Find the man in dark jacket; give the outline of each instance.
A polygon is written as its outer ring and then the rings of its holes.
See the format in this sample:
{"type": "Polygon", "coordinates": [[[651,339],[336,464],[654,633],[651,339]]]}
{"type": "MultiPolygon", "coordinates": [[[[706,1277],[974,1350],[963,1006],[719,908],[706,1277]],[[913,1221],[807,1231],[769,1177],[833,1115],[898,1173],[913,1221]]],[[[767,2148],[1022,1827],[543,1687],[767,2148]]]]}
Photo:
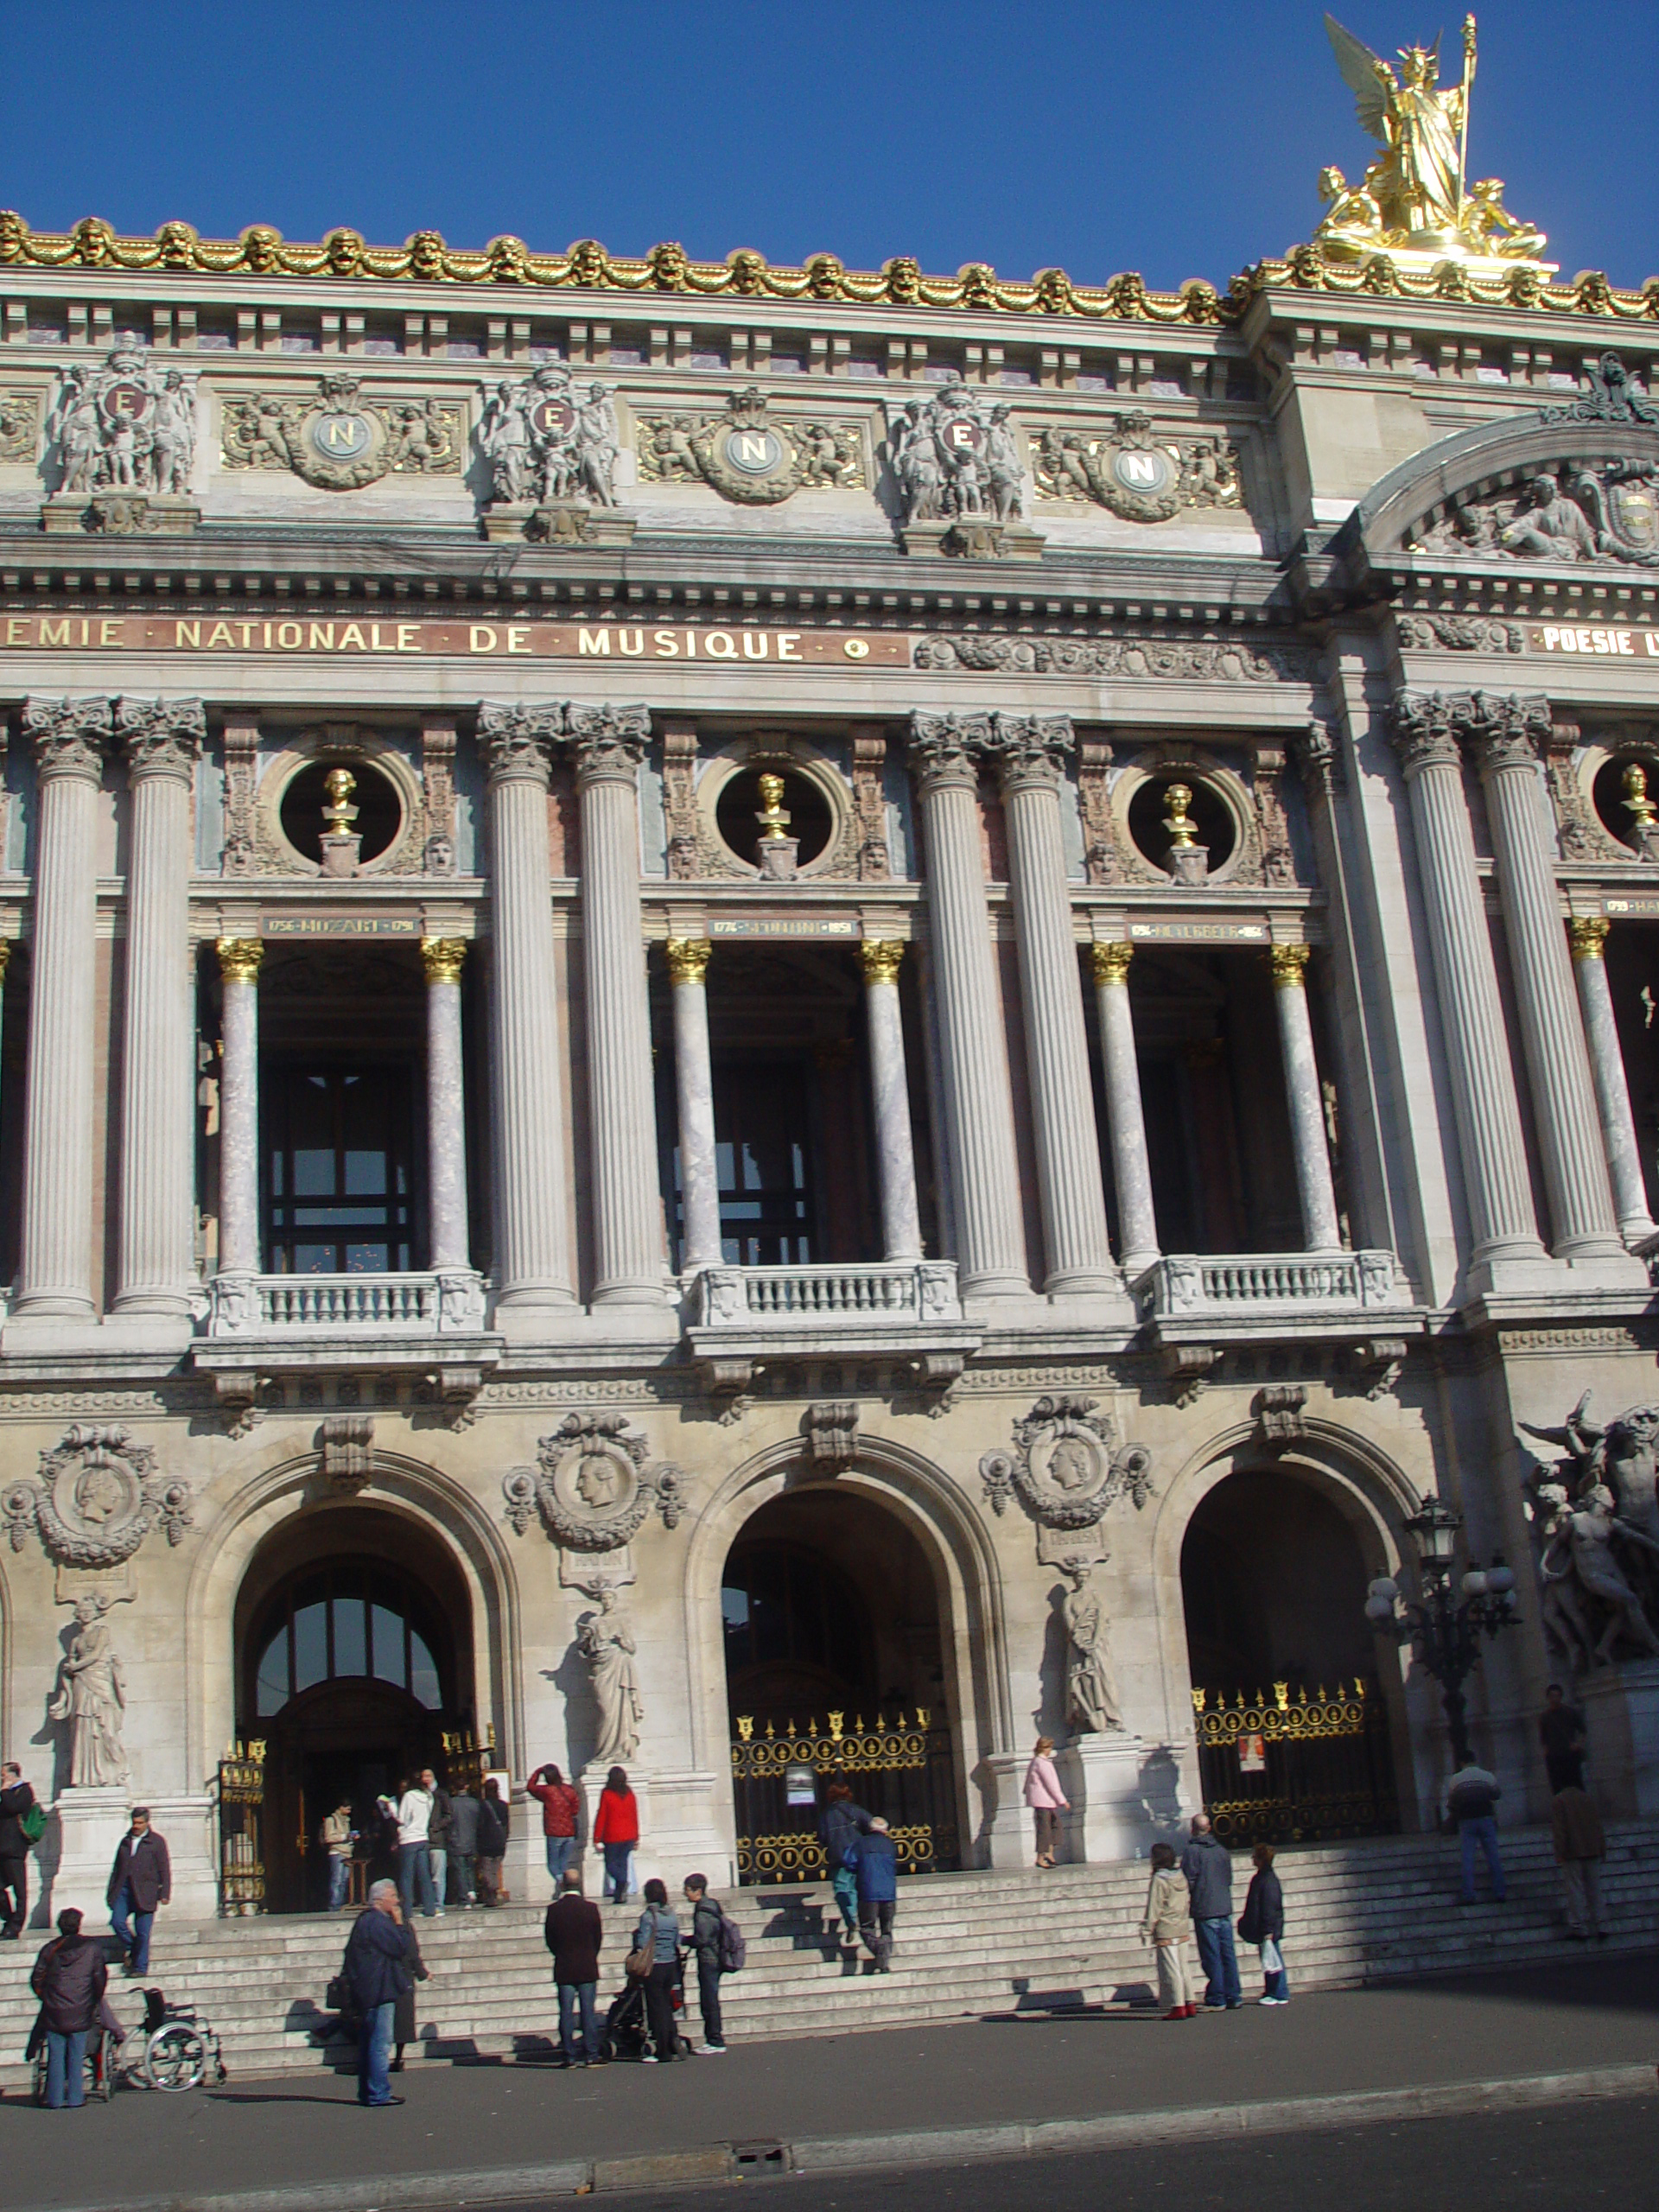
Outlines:
{"type": "Polygon", "coordinates": [[[1206,1976],[1205,2004],[1208,2009],[1240,2009],[1243,2000],[1232,1927],[1232,1873],[1230,1854],[1213,1834],[1210,1817],[1199,1813],[1191,1821],[1191,1840],[1182,1854],[1180,1865],[1189,1887],[1194,1929],[1201,1965],[1206,1976]]]}
{"type": "Polygon", "coordinates": [[[87,2035],[96,2023],[107,1984],[107,1971],[100,1944],[81,1935],[82,1913],[68,1907],[57,1916],[58,1936],[41,1948],[31,1973],[30,1986],[41,2003],[48,2054],[47,2104],[49,2108],[79,2107],[85,2103],[85,2059],[87,2035]]]}
{"type": "Polygon", "coordinates": [[[553,1956],[553,1968],[560,2010],[561,2063],[567,2069],[574,2063],[573,2030],[578,2004],[582,2020],[582,2063],[584,2068],[601,2062],[596,2010],[599,1950],[602,1941],[602,1919],[598,1904],[582,1896],[581,1867],[570,1866],[563,1874],[560,1891],[548,1908],[544,1927],[545,1942],[553,1956]]]}
{"type": "Polygon", "coordinates": [[[501,1798],[498,1781],[493,1777],[486,1778],[478,1815],[475,1867],[480,1904],[493,1908],[499,1901],[503,1861],[509,1837],[510,1808],[501,1798]]]}
{"type": "Polygon", "coordinates": [[[892,1935],[896,1903],[896,1853],[885,1819],[873,1818],[866,1833],[857,1835],[846,1853],[846,1861],[854,1872],[856,1885],[859,1930],[869,1948],[879,1972],[888,1974],[893,1948],[892,1935]]]}
{"type": "Polygon", "coordinates": [[[19,1940],[28,1916],[27,1856],[32,1844],[22,1827],[23,1817],[36,1803],[32,1788],[23,1778],[21,1767],[12,1761],[0,1767],[0,1912],[3,1912],[4,1924],[0,1929],[0,1940],[19,1940]]]}
{"type": "Polygon", "coordinates": [[[372,1885],[368,1906],[356,1920],[346,1948],[342,1972],[359,2025],[359,2103],[377,2107],[404,2103],[404,2098],[391,2094],[389,2075],[397,1999],[413,1986],[409,1962],[415,1950],[411,1933],[404,1927],[397,1885],[387,1878],[372,1885]]]}
{"type": "Polygon", "coordinates": [[[689,1947],[696,1956],[703,2041],[701,2050],[706,2055],[724,2055],[726,2050],[720,1999],[720,1941],[723,1910],[718,1902],[709,1896],[707,1877],[698,1872],[687,1877],[683,1891],[692,1910],[692,1925],[689,1947]]]}
{"type": "Polygon", "coordinates": [[[474,1862],[478,1849],[479,1801],[468,1784],[465,1783],[449,1797],[449,1854],[455,1878],[457,1902],[465,1907],[474,1902],[474,1862]]]}
{"type": "Polygon", "coordinates": [[[127,1955],[124,1971],[131,1978],[143,1977],[148,1971],[151,1931],[156,1912],[170,1900],[170,1864],[166,1840],[151,1828],[148,1807],[132,1808],[130,1830],[118,1845],[106,1894],[112,1930],[127,1955]]]}

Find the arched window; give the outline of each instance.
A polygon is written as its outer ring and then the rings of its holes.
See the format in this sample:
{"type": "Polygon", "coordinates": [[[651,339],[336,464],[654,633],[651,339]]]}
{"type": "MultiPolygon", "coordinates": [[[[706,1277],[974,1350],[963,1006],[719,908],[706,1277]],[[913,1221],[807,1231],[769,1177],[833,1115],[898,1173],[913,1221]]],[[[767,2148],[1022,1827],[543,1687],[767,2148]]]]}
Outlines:
{"type": "Polygon", "coordinates": [[[258,1618],[250,1647],[256,1719],[276,1716],[292,1699],[325,1681],[352,1678],[377,1681],[404,1691],[428,1710],[442,1710],[450,1700],[448,1638],[427,1593],[398,1569],[375,1561],[347,1558],[302,1571],[276,1592],[258,1618]]]}

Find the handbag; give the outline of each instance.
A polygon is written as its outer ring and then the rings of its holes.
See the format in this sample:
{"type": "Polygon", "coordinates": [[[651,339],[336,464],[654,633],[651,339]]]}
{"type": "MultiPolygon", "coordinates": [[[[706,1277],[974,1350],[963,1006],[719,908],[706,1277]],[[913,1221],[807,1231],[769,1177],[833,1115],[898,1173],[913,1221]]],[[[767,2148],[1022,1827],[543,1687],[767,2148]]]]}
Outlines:
{"type": "Polygon", "coordinates": [[[630,1950],[624,1961],[625,1974],[630,1980],[641,1980],[648,1978],[656,1962],[655,1951],[656,1912],[653,1907],[650,1911],[650,1936],[641,1947],[630,1950]]]}
{"type": "Polygon", "coordinates": [[[47,1825],[47,1813],[38,1802],[30,1805],[19,1817],[19,1826],[24,1840],[31,1845],[39,1842],[44,1835],[47,1825]]]}

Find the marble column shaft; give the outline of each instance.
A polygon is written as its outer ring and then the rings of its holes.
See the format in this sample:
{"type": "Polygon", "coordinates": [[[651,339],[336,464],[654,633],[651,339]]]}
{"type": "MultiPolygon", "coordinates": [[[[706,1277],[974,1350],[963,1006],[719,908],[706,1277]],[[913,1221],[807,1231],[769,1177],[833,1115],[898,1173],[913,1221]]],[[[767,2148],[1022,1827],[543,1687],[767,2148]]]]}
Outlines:
{"type": "Polygon", "coordinates": [[[219,938],[216,949],[222,982],[222,1056],[219,1107],[219,1273],[257,1274],[260,1265],[258,1145],[258,977],[264,949],[260,939],[219,938]]]}
{"type": "Polygon", "coordinates": [[[1102,1047],[1106,1107],[1119,1217],[1122,1268],[1131,1281],[1147,1271],[1160,1255],[1128,972],[1135,947],[1128,941],[1095,944],[1091,949],[1102,1047]]]}
{"type": "Polygon", "coordinates": [[[111,722],[111,702],[104,698],[30,699],[24,703],[23,727],[36,757],[41,810],[35,883],[26,1091],[22,1211],[18,1287],[13,1311],[19,1317],[89,1320],[94,1318],[92,1278],[98,798],[111,722]]]}
{"type": "Polygon", "coordinates": [[[905,946],[901,940],[865,939],[858,947],[865,985],[866,1014],[879,1175],[884,1258],[891,1262],[918,1261],[922,1255],[906,1053],[897,976],[905,946]]]}
{"type": "Polygon", "coordinates": [[[1620,1233],[1630,1246],[1654,1235],[1626,1072],[1603,953],[1611,925],[1602,918],[1573,918],[1567,925],[1574,974],[1597,1098],[1604,1150],[1609,1171],[1620,1233]]]}
{"type": "Polygon", "coordinates": [[[707,938],[670,938],[664,946],[671,980],[674,1033],[682,1225],[681,1269],[684,1274],[719,1263],[722,1258],[718,1168],[705,976],[713,946],[707,938]]]}
{"type": "Polygon", "coordinates": [[[575,1303],[569,1229],[569,1177],[557,1025],[558,998],[550,895],[548,810],[549,743],[563,734],[563,709],[485,705],[479,716],[479,743],[486,764],[490,810],[493,942],[491,1007],[498,1308],[567,1313],[575,1303]]]}
{"type": "Polygon", "coordinates": [[[1072,743],[1069,718],[996,715],[994,721],[1007,826],[1039,1193],[1047,1262],[1044,1288],[1051,1294],[1097,1294],[1119,1287],[1110,1252],[1077,961],[1061,830],[1058,755],[1072,743]]]}
{"type": "Polygon", "coordinates": [[[1341,1240],[1324,1112],[1323,1096],[1304,978],[1310,949],[1294,944],[1273,947],[1271,958],[1281,1054],[1290,1119],[1305,1249],[1314,1253],[1339,1249],[1341,1240]]]}
{"type": "Polygon", "coordinates": [[[127,760],[131,800],[127,900],[117,1312],[187,1319],[194,1275],[194,1026],[189,929],[192,786],[206,725],[202,702],[195,699],[141,701],[123,698],[117,708],[116,730],[127,760]]]}
{"type": "Polygon", "coordinates": [[[427,938],[422,944],[427,1005],[426,1096],[428,1128],[429,1264],[434,1271],[470,1268],[466,1162],[465,1095],[461,1027],[461,977],[467,947],[465,939],[427,938]]]}
{"type": "Polygon", "coordinates": [[[1545,1258],[1535,1217],[1524,1143],[1503,1020],[1494,955],[1483,902],[1457,738],[1451,726],[1448,703],[1439,695],[1406,693],[1395,704],[1395,738],[1406,779],[1473,1241],[1471,1258],[1477,1265],[1496,1259],[1533,1262],[1545,1258]]]}
{"type": "Polygon", "coordinates": [[[912,741],[924,818],[927,893],[951,1162],[960,1287],[966,1295],[1028,1296],[1011,1087],[982,858],[977,772],[972,749],[989,737],[989,717],[918,715],[913,719],[912,741]]]}
{"type": "Polygon", "coordinates": [[[566,709],[581,799],[583,936],[595,1276],[594,1305],[664,1306],[665,1264],[663,1241],[639,871],[638,766],[651,726],[645,708],[572,705],[566,709]]]}
{"type": "Polygon", "coordinates": [[[1577,1004],[1546,827],[1537,753],[1550,727],[1546,702],[1474,695],[1468,726],[1484,785],[1514,986],[1557,1257],[1567,1259],[1623,1255],[1596,1112],[1581,1014],[1577,1004]]]}

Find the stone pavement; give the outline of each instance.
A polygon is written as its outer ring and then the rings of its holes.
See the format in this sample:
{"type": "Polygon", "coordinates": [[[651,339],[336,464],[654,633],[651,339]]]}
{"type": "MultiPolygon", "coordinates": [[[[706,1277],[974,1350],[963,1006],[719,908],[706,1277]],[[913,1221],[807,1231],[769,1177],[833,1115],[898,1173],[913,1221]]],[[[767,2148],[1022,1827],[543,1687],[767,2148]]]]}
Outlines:
{"type": "Polygon", "coordinates": [[[273,2205],[325,2193],[331,2207],[563,2193],[587,2184],[577,2162],[598,2162],[601,2188],[653,2178],[641,2168],[604,2164],[664,2154],[659,2181],[726,2171],[728,2145],[856,2137],[899,2160],[960,2156],[974,2147],[967,2131],[1152,2115],[1179,2138],[1185,2111],[1198,2127],[1247,2126],[1269,2100],[1306,2099],[1313,2124],[1368,2094],[1395,2115],[1503,2101],[1501,2085],[1550,2076],[1554,2095],[1651,2082],[1659,2053],[1659,1955],[1600,1956],[1506,1974],[1300,1997],[1281,2012],[1255,2008],[1172,2024],[1148,2012],[1099,2012],[734,2046],[728,2056],[663,2069],[626,2064],[568,2074],[531,2062],[411,2067],[398,2082],[408,2104],[380,2113],[359,2111],[349,2077],[232,2079],[224,2088],[174,2099],[130,2090],[76,2114],[37,2113],[15,2091],[6,2097],[0,2160],[7,2212],[162,2202],[181,2205],[252,2191],[273,2205]],[[521,2169],[522,2186],[485,2178],[500,2169],[521,2169]]]}

